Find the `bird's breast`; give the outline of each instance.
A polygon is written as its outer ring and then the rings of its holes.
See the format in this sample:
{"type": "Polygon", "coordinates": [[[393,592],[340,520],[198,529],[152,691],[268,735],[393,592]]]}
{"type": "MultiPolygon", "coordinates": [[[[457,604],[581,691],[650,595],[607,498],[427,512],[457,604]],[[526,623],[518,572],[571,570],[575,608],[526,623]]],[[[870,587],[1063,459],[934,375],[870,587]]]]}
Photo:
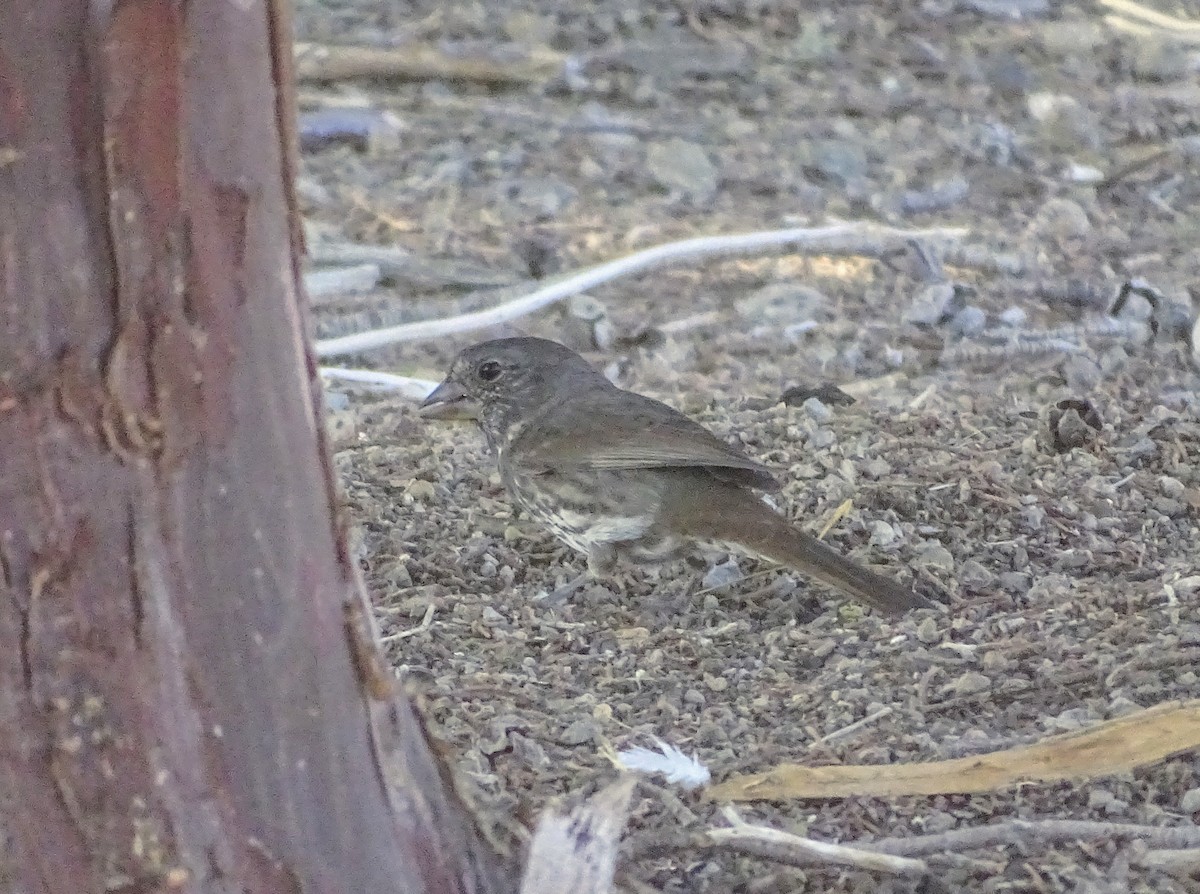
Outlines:
{"type": "Polygon", "coordinates": [[[524,471],[507,462],[501,462],[501,477],[514,502],[534,519],[549,529],[557,538],[578,551],[588,553],[599,545],[628,542],[641,539],[654,524],[657,506],[653,491],[610,473],[587,469],[524,471]]]}

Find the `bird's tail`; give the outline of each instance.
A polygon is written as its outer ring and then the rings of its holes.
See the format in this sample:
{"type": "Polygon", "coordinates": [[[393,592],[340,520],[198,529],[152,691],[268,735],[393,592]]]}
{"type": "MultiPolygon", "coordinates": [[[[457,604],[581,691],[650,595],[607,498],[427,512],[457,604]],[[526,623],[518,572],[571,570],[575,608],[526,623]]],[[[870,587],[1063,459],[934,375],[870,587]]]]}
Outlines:
{"type": "Polygon", "coordinates": [[[723,485],[720,501],[703,501],[707,506],[720,505],[720,512],[699,510],[696,503],[689,500],[691,507],[672,507],[678,509],[690,508],[686,521],[674,512],[676,523],[686,526],[688,534],[698,539],[722,542],[787,566],[811,576],[886,613],[898,614],[917,608],[931,606],[930,602],[904,585],[884,577],[842,556],[811,535],[795,527],[752,494],[739,488],[723,485]]]}

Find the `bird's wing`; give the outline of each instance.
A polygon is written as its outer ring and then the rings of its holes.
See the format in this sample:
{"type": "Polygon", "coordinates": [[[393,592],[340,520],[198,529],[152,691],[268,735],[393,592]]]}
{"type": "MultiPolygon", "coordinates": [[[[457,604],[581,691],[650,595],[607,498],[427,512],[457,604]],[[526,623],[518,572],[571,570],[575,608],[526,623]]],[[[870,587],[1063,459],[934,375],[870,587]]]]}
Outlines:
{"type": "Polygon", "coordinates": [[[585,399],[567,399],[529,420],[515,439],[509,456],[531,471],[561,468],[624,469],[678,467],[704,467],[723,480],[771,492],[781,487],[770,471],[683,414],[656,400],[614,388],[591,391],[585,399]]]}

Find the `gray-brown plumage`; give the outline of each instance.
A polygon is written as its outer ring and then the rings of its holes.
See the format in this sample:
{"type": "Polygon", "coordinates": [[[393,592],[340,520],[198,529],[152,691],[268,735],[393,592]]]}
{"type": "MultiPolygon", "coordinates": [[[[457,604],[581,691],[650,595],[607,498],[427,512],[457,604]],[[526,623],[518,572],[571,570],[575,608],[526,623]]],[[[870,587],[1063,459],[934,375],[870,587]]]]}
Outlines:
{"type": "Polygon", "coordinates": [[[909,589],[844,558],[770,509],[753,491],[778,491],[781,485],[766,468],[682,414],[660,402],[616,387],[582,358],[562,345],[543,339],[523,337],[488,341],[463,350],[443,383],[424,401],[423,408],[469,400],[478,403],[478,420],[513,501],[567,544],[586,555],[591,573],[605,575],[618,559],[655,563],[676,556],[692,541],[722,544],[790,566],[886,612],[895,613],[929,604],[909,589]]]}

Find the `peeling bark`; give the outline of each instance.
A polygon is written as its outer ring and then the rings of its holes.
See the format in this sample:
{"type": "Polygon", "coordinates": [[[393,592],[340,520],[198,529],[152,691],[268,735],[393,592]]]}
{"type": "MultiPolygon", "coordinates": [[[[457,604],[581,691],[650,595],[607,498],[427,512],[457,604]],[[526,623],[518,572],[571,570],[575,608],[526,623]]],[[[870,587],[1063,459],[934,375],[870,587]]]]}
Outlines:
{"type": "Polygon", "coordinates": [[[405,698],[363,672],[363,652],[375,649],[368,612],[344,543],[320,417],[319,391],[298,299],[300,232],[291,185],[296,156],[287,7],[279,2],[120,0],[116,3],[15,0],[0,6],[0,311],[0,788],[7,847],[0,850],[0,891],[441,892],[513,890],[516,884],[480,838],[405,698]]]}

